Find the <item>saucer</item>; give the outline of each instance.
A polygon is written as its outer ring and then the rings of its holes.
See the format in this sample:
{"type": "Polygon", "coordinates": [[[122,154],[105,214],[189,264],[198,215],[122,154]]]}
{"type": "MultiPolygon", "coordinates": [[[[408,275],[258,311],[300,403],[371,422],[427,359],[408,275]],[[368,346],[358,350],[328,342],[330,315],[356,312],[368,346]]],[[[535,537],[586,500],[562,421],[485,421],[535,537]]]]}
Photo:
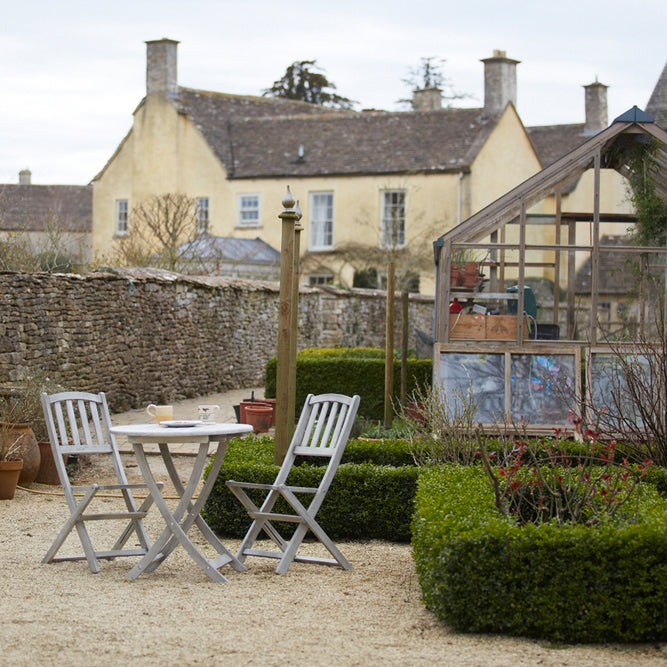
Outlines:
{"type": "Polygon", "coordinates": [[[167,420],[160,422],[160,425],[170,428],[175,428],[192,427],[197,426],[202,424],[203,422],[199,420],[167,420]]]}

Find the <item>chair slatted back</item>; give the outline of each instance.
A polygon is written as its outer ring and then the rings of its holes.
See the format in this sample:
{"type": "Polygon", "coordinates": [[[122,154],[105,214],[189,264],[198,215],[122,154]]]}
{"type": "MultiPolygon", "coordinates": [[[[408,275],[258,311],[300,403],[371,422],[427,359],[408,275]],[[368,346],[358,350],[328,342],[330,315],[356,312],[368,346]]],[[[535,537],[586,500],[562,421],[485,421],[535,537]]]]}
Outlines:
{"type": "Polygon", "coordinates": [[[308,395],[293,437],[275,483],[280,484],[285,483],[297,457],[329,458],[329,462],[313,502],[318,507],[330,485],[341,459],[352,429],[359,402],[359,397],[332,393],[317,395],[308,395]]]}
{"type": "Polygon", "coordinates": [[[111,421],[105,394],[101,392],[97,394],[82,392],[62,392],[50,395],[42,393],[41,400],[54,459],[61,482],[65,488],[69,486],[68,477],[63,459],[69,455],[90,454],[106,454],[111,456],[112,463],[119,483],[127,485],[127,480],[114,437],[110,432],[111,421]]]}

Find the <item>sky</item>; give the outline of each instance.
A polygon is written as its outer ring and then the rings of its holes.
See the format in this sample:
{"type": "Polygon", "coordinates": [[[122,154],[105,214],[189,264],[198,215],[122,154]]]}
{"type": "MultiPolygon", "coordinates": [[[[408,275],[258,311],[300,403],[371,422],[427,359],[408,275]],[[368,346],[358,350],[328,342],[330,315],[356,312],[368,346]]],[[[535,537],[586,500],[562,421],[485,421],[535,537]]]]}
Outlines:
{"type": "Polygon", "coordinates": [[[483,65],[479,60],[492,56],[495,48],[520,61],[517,71],[517,108],[525,126],[584,122],[584,86],[597,80],[608,85],[609,122],[634,105],[644,108],[667,60],[667,2],[660,0],[478,0],[457,1],[443,0],[233,0],[35,0],[28,2],[3,0],[3,20],[0,26],[0,183],[17,183],[20,169],[31,169],[33,184],[87,184],[100,172],[131,127],[132,113],[145,94],[146,41],[165,37],[178,40],[178,83],[184,87],[246,95],[259,95],[283,75],[288,65],[297,60],[316,60],[339,94],[358,102],[356,108],[399,110],[398,100],[411,96],[405,80],[424,58],[444,59],[441,69],[453,88],[470,96],[455,105],[481,108],[483,104],[483,65]]]}

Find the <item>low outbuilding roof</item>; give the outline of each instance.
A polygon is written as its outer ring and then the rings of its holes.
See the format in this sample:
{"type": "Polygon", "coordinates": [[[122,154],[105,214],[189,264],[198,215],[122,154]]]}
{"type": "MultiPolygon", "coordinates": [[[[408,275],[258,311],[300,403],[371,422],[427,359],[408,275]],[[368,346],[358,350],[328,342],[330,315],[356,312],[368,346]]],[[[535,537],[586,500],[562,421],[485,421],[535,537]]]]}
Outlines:
{"type": "Polygon", "coordinates": [[[9,231],[43,231],[54,225],[60,230],[71,232],[90,232],[92,228],[92,186],[12,184],[0,185],[0,230],[9,231]]]}

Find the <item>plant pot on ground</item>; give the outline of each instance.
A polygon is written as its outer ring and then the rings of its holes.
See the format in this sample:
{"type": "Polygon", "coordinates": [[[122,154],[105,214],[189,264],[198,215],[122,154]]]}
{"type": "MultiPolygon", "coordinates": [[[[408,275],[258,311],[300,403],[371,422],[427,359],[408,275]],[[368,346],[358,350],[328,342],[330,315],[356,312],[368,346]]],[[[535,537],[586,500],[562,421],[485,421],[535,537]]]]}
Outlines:
{"type": "Polygon", "coordinates": [[[19,485],[30,485],[38,475],[40,464],[40,451],[36,441],[48,439],[46,428],[41,406],[41,391],[52,393],[63,389],[55,383],[40,369],[24,372],[24,377],[19,381],[0,386],[0,460],[21,459],[23,464],[19,479],[19,485]]]}
{"type": "Polygon", "coordinates": [[[0,500],[10,500],[14,498],[15,493],[19,477],[23,464],[22,460],[5,460],[0,462],[0,500]]]}
{"type": "Polygon", "coordinates": [[[22,460],[18,483],[22,485],[30,485],[35,479],[39,471],[40,463],[40,452],[34,432],[28,423],[20,423],[0,422],[0,460],[22,460]],[[8,453],[3,456],[2,452],[8,453]]]}
{"type": "Polygon", "coordinates": [[[251,424],[255,433],[263,433],[268,432],[271,426],[272,418],[274,411],[272,406],[256,402],[253,404],[247,404],[245,408],[245,423],[251,424]]]}
{"type": "MultiPolygon", "coordinates": [[[[60,481],[57,470],[50,442],[41,440],[37,442],[40,452],[40,465],[38,473],[34,481],[37,483],[48,485],[60,485],[60,481]]],[[[67,457],[65,454],[63,457],[65,463],[67,463],[67,457]]]]}

